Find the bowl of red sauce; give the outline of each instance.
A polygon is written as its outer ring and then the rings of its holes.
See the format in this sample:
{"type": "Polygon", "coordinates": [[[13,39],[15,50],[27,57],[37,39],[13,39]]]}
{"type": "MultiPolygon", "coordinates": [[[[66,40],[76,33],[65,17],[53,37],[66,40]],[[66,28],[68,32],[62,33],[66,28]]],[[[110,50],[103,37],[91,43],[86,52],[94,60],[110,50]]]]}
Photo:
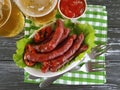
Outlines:
{"type": "Polygon", "coordinates": [[[79,18],[85,13],[87,6],[86,0],[59,0],[58,3],[58,9],[60,13],[64,18],[71,19],[75,19],[79,18]]]}

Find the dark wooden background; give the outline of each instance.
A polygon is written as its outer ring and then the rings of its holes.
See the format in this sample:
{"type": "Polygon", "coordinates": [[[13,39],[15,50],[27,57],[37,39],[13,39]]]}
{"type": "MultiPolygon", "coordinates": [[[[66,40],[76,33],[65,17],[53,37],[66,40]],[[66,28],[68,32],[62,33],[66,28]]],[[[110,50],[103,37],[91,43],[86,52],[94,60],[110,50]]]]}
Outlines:
{"type": "MultiPolygon", "coordinates": [[[[104,5],[107,7],[108,15],[108,44],[111,45],[112,49],[109,50],[106,54],[106,62],[107,68],[106,66],[107,74],[107,83],[104,85],[98,85],[88,86],[90,85],[84,86],[80,85],[76,86],[60,85],[52,85],[46,88],[42,89],[43,90],[80,90],[120,90],[120,0],[87,0],[88,5],[89,4],[100,5],[104,5]]],[[[18,37],[12,38],[6,38],[0,37],[0,90],[40,90],[40,87],[39,89],[38,84],[32,84],[24,83],[23,80],[24,76],[23,73],[23,69],[19,69],[18,66],[17,68],[13,61],[12,58],[13,53],[15,53],[16,47],[15,48],[16,38],[18,37]]]]}

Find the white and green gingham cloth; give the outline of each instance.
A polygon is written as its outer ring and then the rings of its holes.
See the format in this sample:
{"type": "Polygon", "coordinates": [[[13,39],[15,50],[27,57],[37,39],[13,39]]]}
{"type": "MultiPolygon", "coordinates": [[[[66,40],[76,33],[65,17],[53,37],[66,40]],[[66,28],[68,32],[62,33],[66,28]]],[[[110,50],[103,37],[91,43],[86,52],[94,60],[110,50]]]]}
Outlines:
{"type": "MultiPolygon", "coordinates": [[[[95,42],[96,44],[105,43],[107,42],[107,15],[106,8],[105,6],[95,5],[88,5],[87,8],[87,10],[85,14],[79,19],[77,20],[81,22],[79,23],[88,23],[94,27],[95,31],[95,42]]],[[[88,73],[80,71],[76,71],[72,72],[69,72],[65,74],[53,83],[55,84],[59,84],[74,85],[87,85],[98,84],[96,85],[100,84],[104,84],[106,81],[106,74],[105,70],[104,72],[90,72],[88,73]]],[[[33,33],[34,31],[35,30],[39,28],[40,27],[35,26],[30,20],[26,19],[25,28],[25,37],[27,37],[33,33]]],[[[24,82],[31,83],[39,83],[45,79],[43,78],[31,79],[29,78],[29,74],[26,72],[24,72],[24,82]]],[[[100,56],[95,60],[105,60],[105,56],[104,54],[100,56]]]]}

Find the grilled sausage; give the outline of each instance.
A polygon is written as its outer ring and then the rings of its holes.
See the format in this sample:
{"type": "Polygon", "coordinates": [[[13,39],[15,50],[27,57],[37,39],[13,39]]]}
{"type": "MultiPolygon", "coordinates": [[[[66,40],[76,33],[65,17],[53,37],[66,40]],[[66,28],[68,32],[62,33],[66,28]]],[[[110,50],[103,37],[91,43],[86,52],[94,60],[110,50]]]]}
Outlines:
{"type": "Polygon", "coordinates": [[[70,29],[68,28],[64,28],[64,32],[61,38],[59,43],[60,43],[65,40],[68,36],[70,32],[70,29]]]}
{"type": "MultiPolygon", "coordinates": [[[[24,62],[27,66],[34,66],[36,64],[36,62],[32,62],[32,61],[30,61],[30,60],[26,59],[26,55],[24,56],[24,62]]],[[[26,53],[27,54],[27,53],[26,53]]]]}
{"type": "Polygon", "coordinates": [[[52,26],[49,26],[45,27],[40,30],[35,34],[34,38],[33,38],[35,43],[41,42],[45,40],[45,39],[49,37],[53,30],[52,31],[52,26]]]}
{"type": "Polygon", "coordinates": [[[58,25],[57,26],[54,34],[51,40],[48,42],[44,44],[36,45],[34,47],[37,51],[38,52],[49,52],[53,50],[59,43],[64,32],[64,24],[61,20],[57,20],[58,25]]]}
{"type": "Polygon", "coordinates": [[[49,63],[50,65],[49,61],[46,61],[42,63],[41,71],[44,73],[48,71],[49,71],[49,65],[50,67],[49,63]]]}
{"type": "MultiPolygon", "coordinates": [[[[39,43],[40,45],[36,45],[36,44],[34,44],[32,45],[33,48],[37,49],[37,47],[40,47],[41,45],[43,45],[51,40],[54,34],[54,32],[51,33],[51,35],[43,41],[41,43],[39,43]]],[[[70,29],[69,28],[66,28],[64,29],[64,32],[60,40],[59,44],[60,43],[65,40],[68,36],[70,32],[70,29]]],[[[36,33],[36,37],[38,37],[38,38],[40,37],[38,34],[38,33],[36,33]],[[38,36],[37,35],[38,35],[38,36]]],[[[38,51],[38,50],[35,50],[38,51]]],[[[35,41],[36,42],[36,41],[35,41]]]]}
{"type": "MultiPolygon", "coordinates": [[[[73,59],[81,53],[87,50],[88,49],[88,45],[82,45],[77,51],[78,52],[74,52],[76,53],[68,59],[72,60],[73,59]]],[[[50,66],[50,61],[45,61],[47,62],[43,62],[43,64],[41,68],[41,70],[43,73],[47,73],[45,72],[49,71],[51,64],[50,66]]],[[[55,71],[55,70],[54,69],[54,71],[55,71]]]]}
{"type": "Polygon", "coordinates": [[[28,44],[25,49],[24,57],[24,61],[27,66],[33,66],[37,63],[35,62],[33,62],[27,59],[27,56],[29,52],[34,53],[36,51],[28,44]]]}
{"type": "Polygon", "coordinates": [[[88,49],[88,45],[81,45],[80,47],[73,56],[70,57],[70,59],[72,59],[79,55],[81,53],[87,50],[88,49]]]}
{"type": "Polygon", "coordinates": [[[50,67],[50,71],[54,72],[58,70],[60,68],[71,59],[68,59],[75,54],[75,53],[80,47],[84,39],[84,35],[82,34],[80,34],[73,44],[71,48],[63,55],[54,59],[55,60],[51,60],[50,64],[51,66],[50,67]]]}
{"type": "Polygon", "coordinates": [[[69,36],[65,42],[64,41],[62,45],[61,45],[56,49],[48,53],[43,53],[45,54],[39,53],[35,53],[37,52],[31,53],[31,52],[26,55],[27,59],[34,62],[45,62],[45,61],[53,59],[59,56],[64,54],[65,52],[69,50],[69,49],[72,45],[74,40],[76,39],[76,35],[75,34],[70,36],[69,36]]]}

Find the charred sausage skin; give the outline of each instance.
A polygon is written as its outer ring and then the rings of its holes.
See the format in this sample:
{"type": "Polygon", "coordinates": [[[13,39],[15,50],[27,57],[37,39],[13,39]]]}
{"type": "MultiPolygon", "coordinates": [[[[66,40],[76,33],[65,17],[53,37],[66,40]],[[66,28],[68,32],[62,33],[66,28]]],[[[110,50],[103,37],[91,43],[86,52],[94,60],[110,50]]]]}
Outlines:
{"type": "Polygon", "coordinates": [[[26,56],[28,60],[35,62],[44,62],[55,58],[62,55],[67,51],[68,51],[70,47],[71,47],[73,43],[76,38],[76,35],[74,34],[70,36],[69,36],[65,42],[64,41],[62,45],[61,45],[56,49],[48,53],[43,54],[34,52],[35,53],[28,52],[26,56]]]}
{"type": "Polygon", "coordinates": [[[45,27],[38,31],[33,38],[35,43],[38,43],[43,41],[50,36],[53,31],[52,28],[52,26],[48,26],[46,27],[45,27]]]}
{"type": "Polygon", "coordinates": [[[31,47],[32,46],[28,44],[25,49],[24,59],[23,59],[25,64],[28,66],[33,66],[37,63],[32,61],[31,61],[27,59],[28,52],[29,53],[34,53],[36,51],[31,47]]]}
{"type": "MultiPolygon", "coordinates": [[[[70,60],[72,60],[73,59],[81,53],[87,50],[88,49],[88,45],[83,45],[76,51],[78,52],[74,52],[76,53],[72,55],[69,59],[70,60]]],[[[50,65],[51,67],[50,62],[51,61],[45,61],[47,62],[43,62],[41,69],[42,72],[45,73],[50,70],[50,65]]],[[[55,70],[54,69],[54,71],[55,71],[55,70]]]]}
{"type": "Polygon", "coordinates": [[[50,71],[54,72],[58,70],[60,68],[71,59],[68,59],[75,54],[75,53],[80,47],[84,39],[84,35],[82,34],[80,34],[73,44],[71,48],[63,55],[59,57],[54,59],[55,60],[51,60],[50,65],[51,65],[50,70],[50,71]]]}
{"type": "Polygon", "coordinates": [[[61,39],[64,32],[64,23],[60,20],[58,20],[56,21],[58,25],[57,26],[54,34],[51,40],[48,42],[44,44],[36,45],[34,47],[37,51],[38,52],[45,52],[43,53],[48,52],[49,52],[53,50],[55,47],[56,49],[56,47],[59,43],[61,39]]]}

